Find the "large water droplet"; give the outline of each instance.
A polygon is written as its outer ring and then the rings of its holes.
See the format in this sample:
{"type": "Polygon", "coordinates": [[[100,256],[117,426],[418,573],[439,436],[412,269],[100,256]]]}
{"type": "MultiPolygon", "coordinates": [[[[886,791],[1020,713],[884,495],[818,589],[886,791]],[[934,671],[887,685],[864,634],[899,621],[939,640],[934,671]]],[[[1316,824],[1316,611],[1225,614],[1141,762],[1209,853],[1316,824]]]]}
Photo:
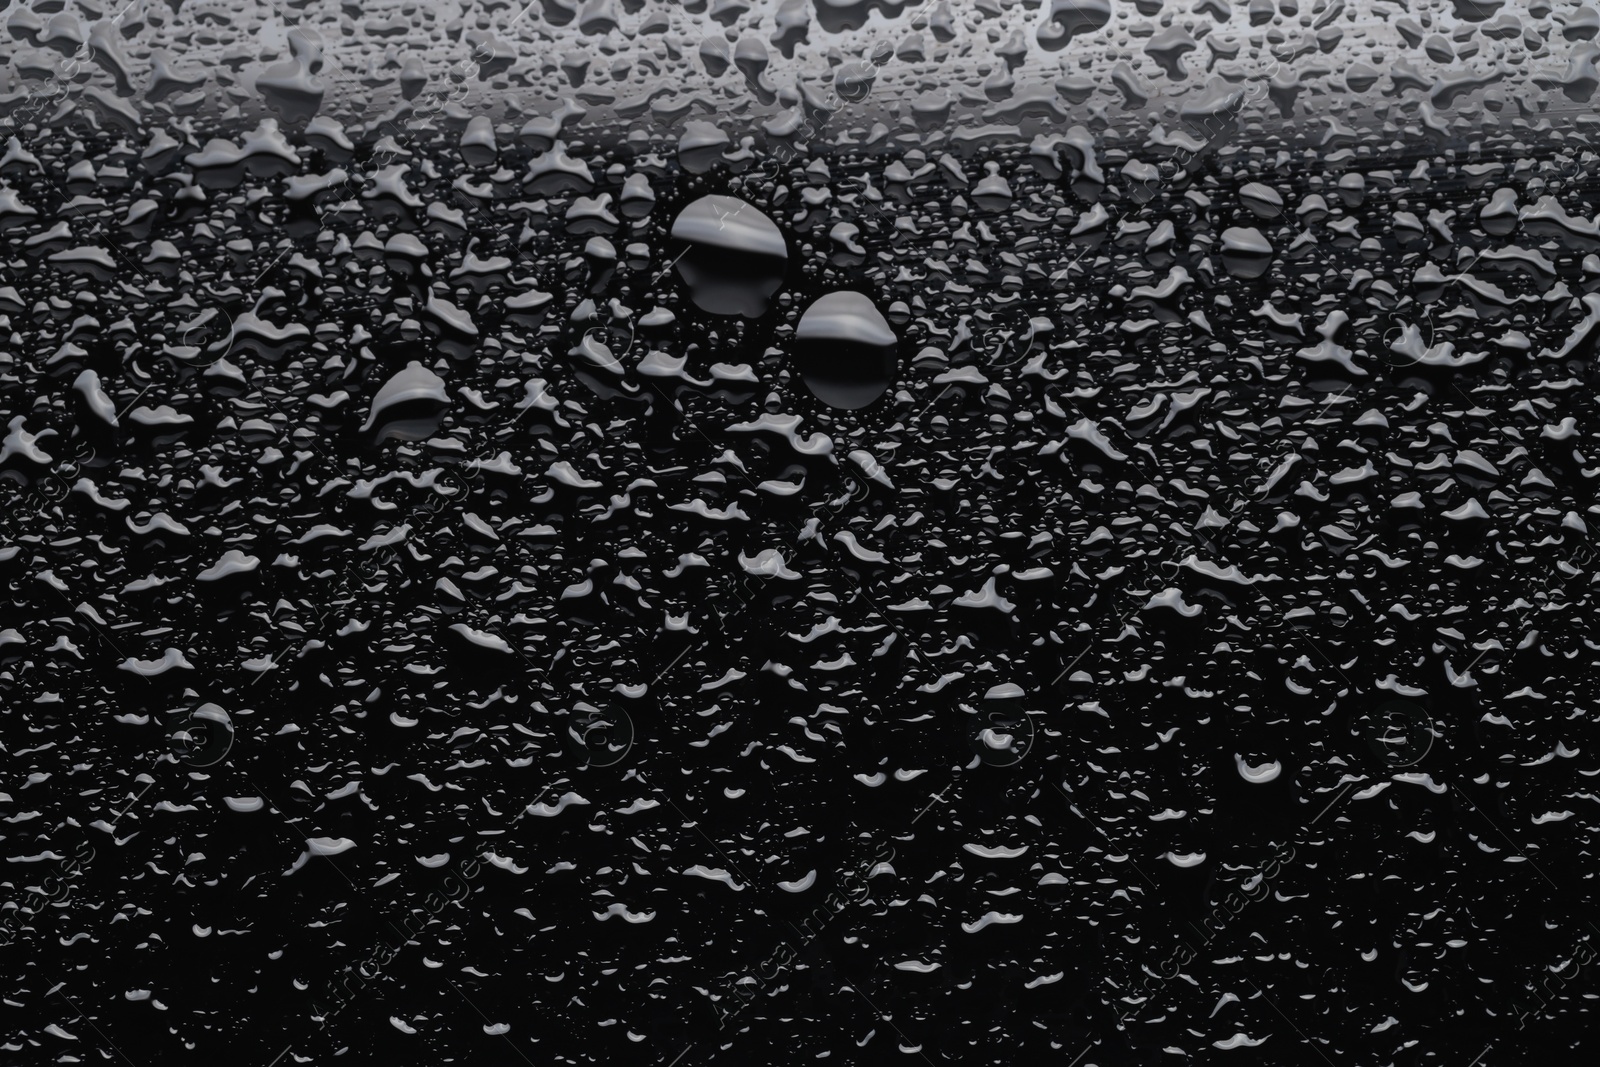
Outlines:
{"type": "Polygon", "coordinates": [[[804,312],[796,330],[795,345],[801,376],[811,393],[830,407],[847,410],[863,408],[878,400],[893,382],[896,370],[896,335],[870,299],[859,293],[844,291],[823,295],[804,312]]]}
{"type": "Polygon", "coordinates": [[[697,307],[710,314],[758,318],[767,312],[770,299],[782,285],[788,252],[782,233],[774,223],[746,201],[723,195],[707,195],[687,205],[672,225],[671,237],[690,245],[674,263],[697,307]]]}
{"type": "Polygon", "coordinates": [[[444,413],[449,409],[450,400],[444,381],[420,362],[412,361],[382,386],[374,397],[369,415],[361,430],[377,441],[392,439],[407,441],[423,440],[437,432],[444,413]]]}

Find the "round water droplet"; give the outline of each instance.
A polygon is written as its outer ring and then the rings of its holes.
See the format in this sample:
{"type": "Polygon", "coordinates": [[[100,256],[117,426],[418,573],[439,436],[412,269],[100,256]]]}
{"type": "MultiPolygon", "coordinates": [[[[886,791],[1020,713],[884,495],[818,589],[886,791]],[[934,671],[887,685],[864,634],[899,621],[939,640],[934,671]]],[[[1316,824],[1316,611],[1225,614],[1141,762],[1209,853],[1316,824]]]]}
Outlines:
{"type": "Polygon", "coordinates": [[[189,712],[185,721],[176,724],[168,737],[174,754],[179,762],[196,767],[210,767],[222,761],[231,749],[236,734],[230,714],[213,703],[206,703],[189,712]]]}
{"type": "Polygon", "coordinates": [[[632,747],[635,737],[635,729],[630,716],[621,708],[613,707],[603,710],[579,701],[572,710],[567,732],[574,743],[574,750],[583,765],[587,767],[602,768],[612,766],[621,761],[632,747]]]}
{"type": "Polygon", "coordinates": [[[1381,760],[1391,768],[1413,766],[1427,755],[1435,737],[1431,716],[1420,706],[1409,700],[1400,699],[1387,701],[1376,708],[1359,714],[1352,725],[1352,732],[1361,737],[1381,760]]]}
{"type": "Polygon", "coordinates": [[[893,384],[897,367],[895,334],[869,297],[845,290],[820,297],[803,314],[796,330],[795,345],[801,378],[815,397],[831,407],[847,410],[864,408],[878,400],[893,384]]]}
{"type": "Polygon", "coordinates": [[[1024,691],[1015,684],[1009,683],[991,687],[978,708],[962,705],[969,748],[980,763],[995,767],[1008,767],[1017,764],[1029,754],[1035,741],[1035,730],[1032,716],[1026,708],[1024,691]]]}
{"type": "Polygon", "coordinates": [[[767,312],[771,298],[782,285],[787,261],[787,247],[779,228],[751,204],[738,198],[721,195],[706,195],[686,206],[672,225],[671,237],[689,245],[674,262],[689,291],[690,298],[698,308],[710,314],[759,318],[767,312]]]}

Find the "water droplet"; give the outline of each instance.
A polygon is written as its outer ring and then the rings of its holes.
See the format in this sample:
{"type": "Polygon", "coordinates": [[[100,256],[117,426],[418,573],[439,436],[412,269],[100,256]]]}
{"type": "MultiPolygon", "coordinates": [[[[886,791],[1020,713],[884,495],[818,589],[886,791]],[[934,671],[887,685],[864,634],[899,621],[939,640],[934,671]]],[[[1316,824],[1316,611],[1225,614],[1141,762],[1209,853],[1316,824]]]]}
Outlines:
{"type": "Polygon", "coordinates": [[[798,325],[795,338],[798,363],[803,381],[815,397],[831,407],[847,410],[863,409],[880,398],[893,383],[896,371],[896,335],[870,299],[860,293],[845,291],[824,295],[807,308],[798,325]]]}
{"type": "Polygon", "coordinates": [[[393,439],[413,441],[425,439],[437,432],[443,414],[451,406],[444,382],[439,376],[414,360],[382,386],[374,397],[368,419],[362,428],[362,432],[372,434],[375,441],[393,439]]]}
{"type": "Polygon", "coordinates": [[[740,198],[710,194],[691,203],[679,214],[672,227],[672,238],[689,244],[674,263],[695,305],[709,314],[758,318],[765,314],[772,297],[782,285],[788,250],[779,228],[756,208],[740,198]]]}

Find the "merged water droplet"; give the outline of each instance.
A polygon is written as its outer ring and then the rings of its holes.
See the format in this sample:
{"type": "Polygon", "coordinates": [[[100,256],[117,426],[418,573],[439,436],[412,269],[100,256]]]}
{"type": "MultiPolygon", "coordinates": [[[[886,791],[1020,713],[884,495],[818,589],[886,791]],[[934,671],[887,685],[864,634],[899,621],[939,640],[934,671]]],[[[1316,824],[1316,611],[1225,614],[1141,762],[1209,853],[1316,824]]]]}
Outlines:
{"type": "Polygon", "coordinates": [[[1036,36],[1040,45],[1048,51],[1057,51],[1066,47],[1074,36],[1092,33],[1104,27],[1111,20],[1112,8],[1109,0],[1052,0],[1047,12],[1040,24],[1036,36]]]}

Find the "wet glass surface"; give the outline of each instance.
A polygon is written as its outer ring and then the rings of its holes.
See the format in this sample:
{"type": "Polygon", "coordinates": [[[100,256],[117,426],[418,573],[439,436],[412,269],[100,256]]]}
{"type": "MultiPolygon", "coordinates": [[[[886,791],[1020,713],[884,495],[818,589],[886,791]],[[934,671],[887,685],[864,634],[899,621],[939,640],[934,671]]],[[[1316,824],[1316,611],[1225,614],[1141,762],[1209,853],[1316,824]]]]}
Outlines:
{"type": "Polygon", "coordinates": [[[1600,271],[1595,8],[1534,3],[593,0],[477,5],[10,2],[0,85],[0,513],[4,1003],[0,1063],[499,1063],[916,1062],[1498,1064],[1593,1051],[1593,596],[1600,271]]]}

